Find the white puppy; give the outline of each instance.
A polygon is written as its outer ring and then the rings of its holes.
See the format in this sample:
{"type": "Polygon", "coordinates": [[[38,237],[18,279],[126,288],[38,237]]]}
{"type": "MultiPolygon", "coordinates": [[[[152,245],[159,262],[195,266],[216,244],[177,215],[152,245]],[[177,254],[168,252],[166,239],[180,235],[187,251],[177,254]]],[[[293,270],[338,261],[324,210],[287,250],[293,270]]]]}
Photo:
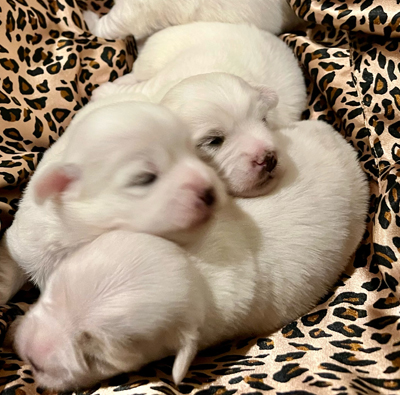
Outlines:
{"type": "Polygon", "coordinates": [[[123,38],[130,34],[134,35],[137,40],[143,39],[157,31],[173,25],[179,25],[197,21],[212,21],[232,23],[249,23],[275,34],[279,34],[297,27],[301,22],[285,0],[249,0],[245,2],[238,0],[176,0],[172,1],[166,0],[115,0],[115,5],[108,14],[100,18],[92,12],[87,11],[84,15],[89,28],[94,35],[109,39],[116,39],[123,38]]]}
{"type": "Polygon", "coordinates": [[[125,229],[159,235],[168,238],[182,241],[210,218],[218,202],[225,196],[224,187],[214,171],[196,157],[185,126],[167,109],[155,104],[134,102],[126,102],[116,105],[105,102],[89,105],[76,116],[63,136],[47,151],[27,187],[12,225],[2,240],[2,265],[1,302],[5,303],[18,287],[16,261],[41,289],[47,277],[62,259],[81,244],[92,240],[102,233],[114,229],[125,229]]]}
{"type": "Polygon", "coordinates": [[[267,196],[250,199],[229,200],[217,211],[206,232],[201,231],[181,250],[169,242],[150,236],[117,232],[104,234],[69,257],[52,276],[42,298],[22,322],[17,332],[16,345],[22,357],[33,365],[39,385],[66,391],[89,384],[123,371],[136,370],[148,362],[169,355],[177,354],[173,369],[173,378],[176,384],[183,378],[197,350],[226,339],[270,332],[307,312],[325,294],[344,268],[359,242],[364,231],[368,197],[368,186],[353,149],[331,126],[319,121],[304,121],[276,134],[277,143],[280,147],[286,171],[273,192],[267,196]]]}
{"type": "Polygon", "coordinates": [[[306,92],[302,73],[292,52],[283,42],[274,36],[250,26],[202,22],[168,28],[154,35],[148,40],[134,66],[133,73],[122,77],[111,83],[104,84],[94,91],[93,101],[106,97],[119,101],[122,93],[128,94],[132,92],[144,94],[150,101],[169,103],[164,98],[179,83],[185,83],[186,89],[181,93],[174,93],[175,103],[178,95],[182,96],[180,102],[188,100],[193,104],[193,98],[197,97],[196,104],[191,111],[192,115],[197,112],[196,121],[201,122],[201,111],[209,107],[214,109],[215,114],[210,114],[210,110],[205,118],[213,132],[215,138],[209,141],[216,149],[221,142],[220,134],[231,136],[239,150],[231,146],[229,153],[230,162],[235,163],[237,171],[246,173],[248,184],[243,190],[237,188],[233,180],[225,174],[231,193],[236,196],[255,196],[266,193],[273,186],[267,182],[276,176],[275,166],[279,161],[273,141],[273,129],[284,126],[300,119],[301,113],[305,106],[306,92]],[[247,154],[247,162],[237,156],[247,154]],[[215,124],[211,125],[208,118],[213,119],[215,124]]]}
{"type": "Polygon", "coordinates": [[[27,314],[17,328],[15,342],[18,354],[32,366],[37,384],[44,387],[60,390],[74,389],[93,384],[99,380],[126,371],[137,370],[145,364],[171,354],[180,354],[174,376],[178,382],[182,379],[197,349],[197,332],[204,321],[204,288],[201,277],[195,275],[196,269],[194,265],[190,265],[183,251],[176,244],[154,236],[123,231],[112,231],[101,236],[70,255],[51,275],[45,289],[38,302],[27,314]]]}
{"type": "Polygon", "coordinates": [[[161,102],[186,121],[192,136],[192,140],[200,157],[212,165],[218,172],[227,185],[229,193],[234,196],[249,197],[264,195],[273,189],[282,174],[283,168],[279,160],[280,148],[276,140],[276,129],[270,126],[273,111],[271,105],[274,95],[269,89],[258,90],[252,87],[239,77],[221,73],[211,73],[187,78],[170,90],[161,102]]]}

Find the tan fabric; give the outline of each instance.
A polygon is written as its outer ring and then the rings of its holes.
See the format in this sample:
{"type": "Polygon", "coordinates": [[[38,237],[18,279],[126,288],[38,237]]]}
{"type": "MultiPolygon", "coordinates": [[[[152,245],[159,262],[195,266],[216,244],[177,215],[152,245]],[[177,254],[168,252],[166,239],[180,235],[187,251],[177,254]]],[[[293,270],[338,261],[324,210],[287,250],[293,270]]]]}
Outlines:
{"type": "MultiPolygon", "coordinates": [[[[177,389],[171,383],[171,359],[153,364],[137,375],[122,375],[103,384],[101,389],[95,388],[89,393],[104,394],[118,393],[137,394],[253,394],[262,393],[299,395],[312,394],[400,394],[400,296],[398,283],[400,278],[399,185],[400,134],[399,49],[399,19],[395,14],[400,7],[395,0],[342,1],[338,0],[291,0],[291,4],[304,19],[320,23],[303,34],[286,34],[281,38],[292,47],[302,66],[309,83],[309,100],[305,118],[321,118],[333,124],[359,151],[361,164],[370,177],[371,191],[371,206],[365,238],[357,253],[354,262],[338,282],[334,291],[314,311],[270,336],[227,343],[205,352],[195,360],[184,383],[177,389]]],[[[5,363],[0,372],[0,379],[7,391],[32,394],[36,393],[28,368],[19,362],[14,354],[1,354],[5,363]]],[[[22,304],[7,306],[1,321],[5,327],[22,304]]]]}
{"type": "MultiPolygon", "coordinates": [[[[67,0],[56,1],[26,0],[3,0],[0,4],[0,74],[0,216],[3,230],[8,226],[16,209],[17,201],[22,189],[43,153],[63,132],[76,111],[86,103],[94,88],[105,81],[114,79],[130,71],[133,60],[133,50],[132,41],[127,45],[122,41],[108,41],[92,36],[85,30],[81,12],[75,1],[67,0]]],[[[95,8],[104,11],[104,5],[100,4],[95,8]]],[[[93,1],[92,8],[97,4],[93,1]]]]}

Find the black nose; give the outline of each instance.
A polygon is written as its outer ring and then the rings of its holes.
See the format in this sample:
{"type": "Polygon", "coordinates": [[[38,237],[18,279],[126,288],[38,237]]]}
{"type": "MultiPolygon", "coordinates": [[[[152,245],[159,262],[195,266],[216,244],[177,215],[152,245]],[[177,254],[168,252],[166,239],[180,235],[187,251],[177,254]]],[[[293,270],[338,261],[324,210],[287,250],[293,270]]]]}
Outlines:
{"type": "Polygon", "coordinates": [[[200,198],[206,205],[207,206],[212,206],[215,202],[216,199],[215,192],[214,188],[209,188],[204,191],[204,192],[200,197],[200,198]]]}
{"type": "Polygon", "coordinates": [[[276,167],[277,163],[277,156],[276,152],[272,151],[271,151],[267,153],[264,159],[264,164],[266,171],[270,172],[276,167]]]}

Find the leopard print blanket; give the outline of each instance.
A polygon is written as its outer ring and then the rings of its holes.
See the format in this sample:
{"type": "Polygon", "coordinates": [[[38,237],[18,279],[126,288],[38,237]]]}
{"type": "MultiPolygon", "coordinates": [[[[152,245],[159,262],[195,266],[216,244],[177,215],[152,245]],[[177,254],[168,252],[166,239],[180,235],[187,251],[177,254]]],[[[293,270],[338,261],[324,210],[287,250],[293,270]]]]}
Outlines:
{"type": "MultiPolygon", "coordinates": [[[[178,388],[171,381],[171,358],[151,364],[137,374],[124,374],[102,383],[83,393],[172,394],[222,395],[241,394],[317,395],[390,394],[400,393],[400,213],[400,139],[400,51],[400,0],[290,0],[291,6],[299,16],[310,23],[307,31],[281,35],[282,39],[292,48],[302,67],[308,83],[308,106],[303,118],[322,119],[330,123],[358,150],[361,165],[370,178],[371,201],[365,237],[353,260],[332,291],[313,311],[267,337],[252,338],[229,342],[203,352],[196,358],[187,377],[178,388]]],[[[92,90],[103,81],[117,77],[131,68],[132,44],[101,40],[85,32],[78,3],[72,0],[28,0],[7,0],[1,2],[1,24],[0,69],[2,68],[0,97],[3,133],[0,142],[2,172],[0,201],[2,214],[13,215],[20,191],[44,150],[61,134],[76,110],[85,103],[92,90]]],[[[30,370],[11,349],[3,348],[0,354],[0,388],[4,394],[35,394],[44,392],[36,387],[30,370]]],[[[3,337],[11,321],[23,312],[38,295],[36,289],[25,289],[18,294],[10,304],[1,307],[0,328],[3,337]]],[[[93,8],[101,11],[95,2],[93,8]]]]}
{"type": "MultiPolygon", "coordinates": [[[[2,39],[0,43],[0,111],[1,117],[0,156],[0,218],[2,231],[8,227],[16,210],[21,192],[44,152],[63,132],[77,110],[87,103],[93,89],[102,83],[116,78],[130,71],[133,63],[133,49],[132,42],[114,41],[105,40],[91,35],[84,26],[81,9],[75,0],[3,0],[0,4],[0,32],[2,39]]],[[[104,11],[107,4],[93,2],[89,4],[90,8],[99,12],[104,11]]]]}

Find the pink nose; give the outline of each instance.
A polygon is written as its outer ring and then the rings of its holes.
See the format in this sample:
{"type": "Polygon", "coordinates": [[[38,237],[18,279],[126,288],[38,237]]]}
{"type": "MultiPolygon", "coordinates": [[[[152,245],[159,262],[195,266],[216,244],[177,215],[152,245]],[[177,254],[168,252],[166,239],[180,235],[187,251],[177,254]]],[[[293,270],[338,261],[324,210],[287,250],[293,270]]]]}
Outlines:
{"type": "Polygon", "coordinates": [[[195,193],[198,199],[204,203],[208,207],[212,207],[216,203],[217,199],[217,191],[209,182],[197,180],[199,181],[196,183],[188,183],[184,185],[184,189],[188,189],[195,193]]]}
{"type": "Polygon", "coordinates": [[[268,151],[265,155],[261,160],[256,160],[255,163],[256,164],[265,168],[266,171],[271,172],[273,171],[277,164],[277,155],[275,151],[268,151]]]}

